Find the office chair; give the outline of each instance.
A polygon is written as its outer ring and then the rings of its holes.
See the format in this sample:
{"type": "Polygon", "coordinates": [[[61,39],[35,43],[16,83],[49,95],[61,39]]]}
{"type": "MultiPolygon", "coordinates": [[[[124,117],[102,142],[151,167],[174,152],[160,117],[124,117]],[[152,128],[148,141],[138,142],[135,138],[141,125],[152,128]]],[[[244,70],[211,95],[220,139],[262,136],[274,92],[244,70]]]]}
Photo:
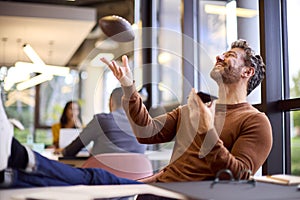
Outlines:
{"type": "Polygon", "coordinates": [[[130,179],[135,180],[149,176],[153,175],[153,168],[151,163],[147,156],[143,154],[135,153],[106,153],[102,154],[95,155],[89,158],[82,166],[82,168],[101,168],[106,170],[112,173],[117,176],[130,179]]]}

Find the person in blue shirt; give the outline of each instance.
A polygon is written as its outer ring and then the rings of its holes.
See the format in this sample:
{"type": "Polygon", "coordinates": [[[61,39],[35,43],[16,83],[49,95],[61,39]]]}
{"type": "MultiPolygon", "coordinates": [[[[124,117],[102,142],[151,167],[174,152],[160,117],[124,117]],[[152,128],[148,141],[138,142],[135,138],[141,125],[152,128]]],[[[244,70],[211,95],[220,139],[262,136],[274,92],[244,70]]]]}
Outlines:
{"type": "Polygon", "coordinates": [[[96,114],[93,118],[82,131],[78,137],[70,144],[61,151],[64,156],[75,156],[83,147],[87,146],[91,142],[93,142],[93,146],[91,150],[91,154],[94,155],[104,153],[124,153],[128,152],[135,153],[144,153],[146,149],[147,145],[139,143],[134,135],[124,110],[122,107],[122,100],[123,92],[121,86],[113,90],[110,96],[109,105],[110,113],[102,113],[96,114]]]}

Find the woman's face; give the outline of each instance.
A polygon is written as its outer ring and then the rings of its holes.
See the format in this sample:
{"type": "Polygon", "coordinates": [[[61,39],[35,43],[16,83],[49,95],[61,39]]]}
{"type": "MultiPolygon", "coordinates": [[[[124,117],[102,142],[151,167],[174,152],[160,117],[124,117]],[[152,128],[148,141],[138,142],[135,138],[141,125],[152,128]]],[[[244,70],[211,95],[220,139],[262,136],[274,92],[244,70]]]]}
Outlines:
{"type": "Polygon", "coordinates": [[[76,103],[72,103],[68,106],[66,114],[68,118],[69,119],[78,118],[79,112],[79,105],[76,103]]]}

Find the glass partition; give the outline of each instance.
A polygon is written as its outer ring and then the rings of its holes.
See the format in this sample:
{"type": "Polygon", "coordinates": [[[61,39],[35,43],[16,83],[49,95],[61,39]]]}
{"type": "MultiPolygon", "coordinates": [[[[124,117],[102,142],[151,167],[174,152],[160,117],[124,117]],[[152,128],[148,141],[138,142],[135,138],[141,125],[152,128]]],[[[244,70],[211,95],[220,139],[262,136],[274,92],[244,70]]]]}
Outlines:
{"type": "Polygon", "coordinates": [[[39,92],[39,125],[50,126],[55,123],[59,122],[63,109],[65,105],[68,101],[75,100],[82,104],[82,102],[79,98],[79,72],[76,70],[71,70],[69,75],[65,77],[60,76],[56,76],[50,81],[41,84],[39,92]]]}
{"type": "MultiPolygon", "coordinates": [[[[289,69],[288,67],[289,75],[289,88],[290,90],[286,93],[290,93],[290,99],[296,98],[300,98],[300,67],[298,61],[298,48],[300,44],[299,38],[300,30],[297,28],[298,24],[298,20],[300,16],[299,10],[300,8],[300,1],[296,0],[286,0],[287,16],[287,25],[288,47],[288,57],[289,69]]],[[[291,126],[290,127],[291,132],[290,136],[291,142],[290,140],[291,148],[290,146],[291,154],[291,173],[296,175],[300,175],[300,115],[300,110],[290,111],[291,126]]]]}
{"type": "Polygon", "coordinates": [[[300,175],[300,134],[300,110],[296,111],[292,111],[290,112],[291,116],[291,143],[290,141],[291,147],[291,174],[298,175],[300,175]]]}
{"type": "Polygon", "coordinates": [[[298,20],[300,17],[299,8],[300,10],[300,1],[296,0],[288,0],[286,6],[287,4],[287,14],[288,42],[289,72],[290,94],[290,98],[299,98],[300,96],[300,66],[298,62],[298,50],[300,43],[299,39],[300,31],[298,27],[298,20]]]}
{"type": "MultiPolygon", "coordinates": [[[[231,43],[237,39],[246,39],[258,55],[260,53],[259,24],[258,1],[247,1],[243,0],[231,1],[217,1],[199,0],[198,29],[199,66],[198,70],[199,78],[199,89],[210,93],[217,96],[217,84],[210,78],[209,73],[214,64],[216,56],[224,52],[230,48],[231,43]]],[[[253,104],[257,104],[261,103],[261,87],[257,87],[248,97],[248,101],[253,104]]]]}

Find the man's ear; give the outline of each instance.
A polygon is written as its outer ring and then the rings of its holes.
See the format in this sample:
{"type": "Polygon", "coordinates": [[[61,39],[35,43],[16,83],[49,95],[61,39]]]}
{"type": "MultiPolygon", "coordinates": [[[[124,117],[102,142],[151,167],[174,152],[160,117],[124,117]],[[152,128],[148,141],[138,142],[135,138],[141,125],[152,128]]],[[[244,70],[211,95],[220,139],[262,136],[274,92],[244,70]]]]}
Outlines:
{"type": "Polygon", "coordinates": [[[255,73],[255,68],[253,67],[245,67],[243,68],[242,77],[244,78],[248,78],[254,75],[255,73]]]}

